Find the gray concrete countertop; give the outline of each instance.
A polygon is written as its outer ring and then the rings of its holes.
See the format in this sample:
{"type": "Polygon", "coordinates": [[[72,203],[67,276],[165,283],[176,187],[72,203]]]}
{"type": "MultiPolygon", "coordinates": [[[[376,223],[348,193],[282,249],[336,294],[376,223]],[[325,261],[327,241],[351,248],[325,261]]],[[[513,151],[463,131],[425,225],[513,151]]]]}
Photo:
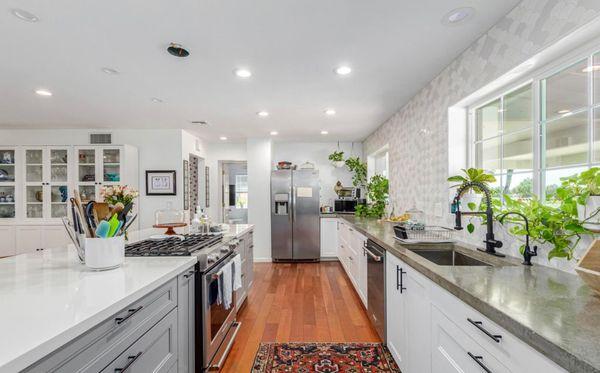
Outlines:
{"type": "MultiPolygon", "coordinates": [[[[594,293],[577,275],[542,266],[527,267],[519,264],[521,262],[513,259],[501,260],[510,265],[485,267],[465,267],[439,266],[410,251],[416,245],[403,245],[394,238],[393,224],[372,219],[344,215],[340,217],[352,225],[357,230],[430,279],[570,372],[600,372],[600,296],[594,293]]],[[[495,257],[469,249],[463,248],[459,250],[469,250],[470,255],[494,265],[495,257]]]]}

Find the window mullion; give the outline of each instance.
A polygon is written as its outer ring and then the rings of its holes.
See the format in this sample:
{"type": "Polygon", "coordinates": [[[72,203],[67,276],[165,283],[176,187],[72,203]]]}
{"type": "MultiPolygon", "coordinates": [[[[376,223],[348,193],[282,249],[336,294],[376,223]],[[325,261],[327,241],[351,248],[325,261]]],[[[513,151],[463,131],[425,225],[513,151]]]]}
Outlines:
{"type": "Polygon", "coordinates": [[[543,198],[543,191],[541,154],[542,150],[543,142],[541,120],[541,110],[542,112],[541,103],[541,87],[540,80],[534,80],[532,87],[532,121],[532,135],[533,145],[532,143],[533,151],[533,193],[543,198]]]}

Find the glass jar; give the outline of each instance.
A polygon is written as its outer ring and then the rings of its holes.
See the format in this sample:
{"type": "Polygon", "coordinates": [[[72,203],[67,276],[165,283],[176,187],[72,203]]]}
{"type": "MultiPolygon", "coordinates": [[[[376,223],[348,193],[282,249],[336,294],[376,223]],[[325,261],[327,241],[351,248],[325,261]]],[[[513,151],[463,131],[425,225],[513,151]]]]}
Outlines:
{"type": "Polygon", "coordinates": [[[417,209],[415,205],[412,208],[406,211],[406,214],[408,214],[409,221],[413,224],[418,225],[425,225],[425,213],[421,210],[417,209]]]}
{"type": "Polygon", "coordinates": [[[162,225],[179,224],[184,223],[184,213],[182,210],[178,210],[174,209],[171,202],[167,202],[167,206],[166,209],[157,210],[155,213],[155,225],[162,225]]]}

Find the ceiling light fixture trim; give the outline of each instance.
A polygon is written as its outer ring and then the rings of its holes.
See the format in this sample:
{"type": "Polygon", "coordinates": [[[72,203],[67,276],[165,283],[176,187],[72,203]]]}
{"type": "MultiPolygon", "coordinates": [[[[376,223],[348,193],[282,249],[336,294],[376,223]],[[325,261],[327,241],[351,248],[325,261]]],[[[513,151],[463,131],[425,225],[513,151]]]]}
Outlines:
{"type": "Polygon", "coordinates": [[[472,7],[461,7],[452,10],[445,15],[442,19],[442,23],[447,26],[454,26],[463,24],[469,20],[472,19],[475,14],[475,9],[472,7]]]}
{"type": "Polygon", "coordinates": [[[28,22],[34,23],[39,21],[39,17],[36,16],[36,15],[22,9],[15,8],[15,9],[10,10],[13,15],[21,20],[28,22]]]}

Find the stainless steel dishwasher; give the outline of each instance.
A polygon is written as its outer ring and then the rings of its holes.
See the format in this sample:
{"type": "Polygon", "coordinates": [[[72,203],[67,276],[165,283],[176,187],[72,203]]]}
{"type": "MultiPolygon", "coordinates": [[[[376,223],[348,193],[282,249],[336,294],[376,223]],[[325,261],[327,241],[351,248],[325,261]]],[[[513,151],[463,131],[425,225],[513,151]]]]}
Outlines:
{"type": "Polygon", "coordinates": [[[367,255],[367,295],[368,315],[373,325],[381,339],[385,342],[385,254],[385,250],[370,239],[368,239],[364,248],[364,254],[367,255]]]}

